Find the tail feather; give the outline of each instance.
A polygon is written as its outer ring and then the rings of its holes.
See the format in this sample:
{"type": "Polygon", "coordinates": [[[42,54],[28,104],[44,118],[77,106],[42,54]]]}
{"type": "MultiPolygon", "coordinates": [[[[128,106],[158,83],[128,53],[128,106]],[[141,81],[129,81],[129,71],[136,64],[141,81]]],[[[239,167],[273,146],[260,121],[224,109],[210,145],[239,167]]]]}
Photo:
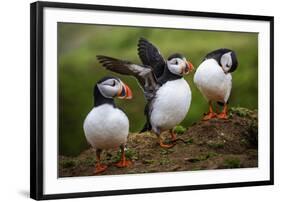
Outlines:
{"type": "MultiPolygon", "coordinates": [[[[221,106],[224,106],[225,103],[223,102],[219,102],[218,100],[217,104],[221,106]]],[[[230,103],[228,102],[228,100],[226,104],[230,103]]]]}
{"type": "Polygon", "coordinates": [[[152,128],[151,124],[148,122],[146,122],[143,128],[139,133],[143,133],[147,131],[150,131],[152,128]]]}

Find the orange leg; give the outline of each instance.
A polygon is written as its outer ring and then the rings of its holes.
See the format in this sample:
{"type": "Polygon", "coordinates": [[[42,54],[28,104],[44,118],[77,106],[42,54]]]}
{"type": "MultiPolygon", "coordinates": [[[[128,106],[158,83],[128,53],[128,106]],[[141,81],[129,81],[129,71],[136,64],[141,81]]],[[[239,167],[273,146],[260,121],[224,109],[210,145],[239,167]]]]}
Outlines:
{"type": "Polygon", "coordinates": [[[222,112],[218,115],[217,116],[218,118],[223,119],[227,119],[228,118],[227,113],[227,105],[225,102],[222,112]]]}
{"type": "Polygon", "coordinates": [[[158,138],[160,147],[165,148],[171,148],[176,145],[174,143],[172,144],[167,144],[163,143],[163,141],[161,137],[160,136],[159,134],[158,138]]]}
{"type": "Polygon", "coordinates": [[[218,116],[217,115],[213,110],[212,107],[212,104],[210,100],[209,102],[209,110],[208,114],[206,114],[203,118],[203,120],[209,120],[218,116]]]}
{"type": "Polygon", "coordinates": [[[172,141],[175,141],[177,139],[176,132],[175,134],[172,128],[170,131],[172,141]]]}
{"type": "Polygon", "coordinates": [[[121,156],[121,160],[117,163],[114,165],[121,168],[123,167],[127,167],[131,165],[133,163],[129,160],[126,160],[125,151],[125,147],[123,144],[121,147],[121,152],[122,152],[121,156]]]}
{"type": "Polygon", "coordinates": [[[100,156],[102,151],[101,149],[97,149],[96,152],[96,160],[97,162],[95,168],[94,174],[97,174],[103,172],[107,169],[107,166],[105,165],[100,163],[100,156]]]}

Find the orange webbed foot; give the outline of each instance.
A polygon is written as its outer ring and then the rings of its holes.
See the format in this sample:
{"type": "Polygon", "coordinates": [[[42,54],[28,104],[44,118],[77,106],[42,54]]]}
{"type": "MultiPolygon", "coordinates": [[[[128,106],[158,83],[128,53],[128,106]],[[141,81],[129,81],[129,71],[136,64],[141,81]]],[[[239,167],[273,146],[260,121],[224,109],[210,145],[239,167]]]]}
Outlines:
{"type": "Polygon", "coordinates": [[[172,141],[176,141],[177,139],[177,137],[176,132],[175,134],[172,130],[171,133],[171,139],[172,141]]]}
{"type": "Polygon", "coordinates": [[[122,168],[124,167],[128,167],[132,165],[132,161],[126,159],[125,149],[125,145],[121,145],[121,160],[113,165],[117,166],[116,167],[122,168]]]}
{"type": "Polygon", "coordinates": [[[168,149],[169,148],[171,148],[175,146],[174,142],[173,144],[166,144],[161,141],[159,143],[160,147],[168,149]]]}
{"type": "Polygon", "coordinates": [[[128,160],[122,160],[114,164],[115,166],[121,168],[128,167],[132,165],[132,161],[128,160]]]}
{"type": "Polygon", "coordinates": [[[216,118],[218,115],[217,114],[213,112],[210,112],[204,116],[203,119],[205,121],[209,120],[213,118],[216,118]]]}
{"type": "Polygon", "coordinates": [[[226,113],[220,113],[220,114],[216,116],[220,119],[228,119],[228,117],[226,113]]]}
{"type": "Polygon", "coordinates": [[[217,117],[220,119],[228,119],[227,112],[227,104],[224,104],[223,110],[217,117]]]}
{"type": "Polygon", "coordinates": [[[97,165],[96,165],[95,169],[94,174],[98,174],[103,172],[107,169],[107,165],[103,164],[99,164],[97,165]]]}
{"type": "Polygon", "coordinates": [[[213,110],[212,107],[212,103],[213,102],[209,101],[209,111],[203,118],[204,121],[209,120],[218,116],[217,115],[213,110]]]}

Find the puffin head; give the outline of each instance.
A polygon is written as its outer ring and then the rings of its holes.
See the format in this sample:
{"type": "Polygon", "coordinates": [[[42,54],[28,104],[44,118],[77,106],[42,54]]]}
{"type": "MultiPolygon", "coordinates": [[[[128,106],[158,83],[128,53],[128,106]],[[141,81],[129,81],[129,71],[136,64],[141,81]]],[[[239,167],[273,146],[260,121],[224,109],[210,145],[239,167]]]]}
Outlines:
{"type": "Polygon", "coordinates": [[[97,89],[101,94],[103,96],[106,98],[112,98],[117,97],[121,99],[131,99],[132,97],[132,92],[130,88],[118,78],[114,77],[104,77],[104,78],[97,82],[96,87],[97,85],[97,89]]]}
{"type": "Polygon", "coordinates": [[[188,74],[189,72],[193,70],[194,67],[193,66],[191,62],[187,61],[185,57],[182,55],[178,53],[176,53],[169,56],[167,62],[167,66],[170,72],[176,75],[183,76],[184,74],[188,74]]]}
{"type": "Polygon", "coordinates": [[[214,51],[213,51],[206,56],[206,59],[215,59],[221,67],[224,72],[226,73],[230,73],[235,71],[238,65],[238,61],[236,55],[234,51],[229,49],[223,48],[219,49],[218,49],[214,51]]]}
{"type": "Polygon", "coordinates": [[[235,52],[231,50],[223,54],[222,55],[220,60],[220,64],[225,73],[229,73],[235,71],[236,67],[237,69],[238,63],[237,58],[235,52]]]}

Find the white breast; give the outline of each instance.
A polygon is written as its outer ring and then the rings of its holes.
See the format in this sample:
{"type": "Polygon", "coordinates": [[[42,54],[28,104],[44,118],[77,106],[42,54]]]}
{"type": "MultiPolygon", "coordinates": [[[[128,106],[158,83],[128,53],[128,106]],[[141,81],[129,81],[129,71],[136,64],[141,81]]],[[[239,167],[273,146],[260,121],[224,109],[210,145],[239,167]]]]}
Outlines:
{"type": "Polygon", "coordinates": [[[84,122],[84,126],[83,126],[85,134],[87,140],[92,146],[97,149],[106,149],[118,147],[122,144],[126,143],[129,130],[129,121],[126,115],[119,109],[107,104],[103,104],[103,105],[93,108],[86,118],[84,122]]]}
{"type": "Polygon", "coordinates": [[[164,130],[170,129],[181,122],[185,117],[189,109],[191,101],[191,93],[190,88],[187,82],[183,79],[179,79],[172,81],[168,81],[157,91],[155,100],[153,104],[153,109],[151,113],[151,123],[153,128],[158,128],[164,130]]]}
{"type": "Polygon", "coordinates": [[[225,74],[222,69],[214,59],[209,59],[207,60],[206,60],[202,63],[200,65],[197,69],[194,76],[194,82],[198,88],[205,98],[209,101],[217,101],[224,102],[226,103],[230,95],[231,90],[232,86],[232,77],[230,73],[225,74]]]}

